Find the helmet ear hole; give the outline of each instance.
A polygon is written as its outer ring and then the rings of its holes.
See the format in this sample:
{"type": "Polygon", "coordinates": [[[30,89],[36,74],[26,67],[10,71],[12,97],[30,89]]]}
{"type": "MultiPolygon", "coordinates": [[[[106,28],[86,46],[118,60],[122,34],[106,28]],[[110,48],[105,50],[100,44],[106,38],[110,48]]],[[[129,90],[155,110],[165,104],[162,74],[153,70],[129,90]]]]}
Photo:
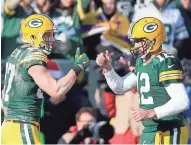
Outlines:
{"type": "Polygon", "coordinates": [[[31,39],[35,40],[36,38],[36,36],[34,35],[29,36],[31,37],[31,39]]]}

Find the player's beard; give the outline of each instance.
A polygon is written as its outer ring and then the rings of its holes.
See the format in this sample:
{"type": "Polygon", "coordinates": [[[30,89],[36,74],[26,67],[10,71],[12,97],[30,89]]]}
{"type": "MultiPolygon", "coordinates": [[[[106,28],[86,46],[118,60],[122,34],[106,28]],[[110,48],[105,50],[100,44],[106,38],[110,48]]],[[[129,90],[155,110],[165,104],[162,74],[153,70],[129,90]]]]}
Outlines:
{"type": "Polygon", "coordinates": [[[132,47],[130,50],[131,54],[135,57],[138,58],[139,57],[143,59],[147,58],[146,57],[150,52],[153,47],[154,43],[154,41],[146,40],[142,42],[142,46],[138,47],[132,47]],[[140,48],[143,48],[142,52],[139,51],[140,48]]]}

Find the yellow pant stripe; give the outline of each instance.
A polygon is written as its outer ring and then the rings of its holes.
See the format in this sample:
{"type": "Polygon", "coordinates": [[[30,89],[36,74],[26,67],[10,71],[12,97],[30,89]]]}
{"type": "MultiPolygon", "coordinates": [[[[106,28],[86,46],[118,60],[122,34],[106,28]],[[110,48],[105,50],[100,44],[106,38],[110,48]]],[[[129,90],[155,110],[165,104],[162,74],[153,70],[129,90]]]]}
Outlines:
{"type": "Polygon", "coordinates": [[[39,131],[37,127],[33,125],[31,125],[32,131],[34,142],[34,144],[40,144],[40,135],[39,131]]]}
{"type": "Polygon", "coordinates": [[[164,143],[165,145],[169,145],[170,143],[170,131],[167,131],[163,133],[163,137],[164,143]]]}
{"type": "MultiPolygon", "coordinates": [[[[28,123],[17,123],[10,121],[4,121],[2,126],[1,143],[4,144],[41,144],[40,139],[39,129],[35,125],[28,123]]],[[[39,125],[39,123],[37,122],[33,122],[34,124],[39,125]]]]}
{"type": "Polygon", "coordinates": [[[160,131],[158,131],[155,136],[155,145],[160,145],[161,143],[161,138],[162,132],[160,131]]]}
{"type": "Polygon", "coordinates": [[[187,144],[188,140],[188,131],[187,127],[181,127],[180,130],[180,144],[187,144]]]}

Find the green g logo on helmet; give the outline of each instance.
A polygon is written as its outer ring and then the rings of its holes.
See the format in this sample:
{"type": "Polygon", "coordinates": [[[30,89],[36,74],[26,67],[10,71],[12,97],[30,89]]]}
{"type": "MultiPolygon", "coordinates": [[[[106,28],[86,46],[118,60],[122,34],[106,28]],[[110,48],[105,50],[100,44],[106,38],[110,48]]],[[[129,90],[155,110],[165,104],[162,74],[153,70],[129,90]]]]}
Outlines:
{"type": "Polygon", "coordinates": [[[32,28],[37,28],[41,26],[42,26],[43,22],[39,19],[33,19],[29,21],[28,26],[32,28]]]}
{"type": "Polygon", "coordinates": [[[143,28],[146,33],[150,33],[155,31],[158,27],[158,25],[156,23],[152,22],[153,23],[149,23],[144,26],[144,28],[143,28]]]}

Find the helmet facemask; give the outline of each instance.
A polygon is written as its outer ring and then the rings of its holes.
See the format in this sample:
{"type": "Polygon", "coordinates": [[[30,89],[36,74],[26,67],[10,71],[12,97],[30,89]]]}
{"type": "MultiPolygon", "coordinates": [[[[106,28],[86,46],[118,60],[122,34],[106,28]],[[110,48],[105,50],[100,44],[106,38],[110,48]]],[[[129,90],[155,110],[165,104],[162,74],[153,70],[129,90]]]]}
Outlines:
{"type": "Polygon", "coordinates": [[[131,38],[131,41],[133,45],[132,49],[131,47],[130,50],[131,54],[136,58],[141,57],[141,58],[145,58],[146,56],[151,50],[152,49],[155,42],[156,41],[152,41],[145,38],[137,38],[135,39],[131,38]],[[141,45],[137,47],[135,47],[136,42],[137,43],[141,43],[141,45]]]}
{"type": "Polygon", "coordinates": [[[54,35],[54,31],[52,30],[48,30],[47,32],[46,30],[42,37],[43,41],[40,42],[40,48],[43,49],[46,54],[50,54],[52,52],[57,52],[60,47],[60,45],[61,41],[57,40],[55,40],[54,35]]]}

